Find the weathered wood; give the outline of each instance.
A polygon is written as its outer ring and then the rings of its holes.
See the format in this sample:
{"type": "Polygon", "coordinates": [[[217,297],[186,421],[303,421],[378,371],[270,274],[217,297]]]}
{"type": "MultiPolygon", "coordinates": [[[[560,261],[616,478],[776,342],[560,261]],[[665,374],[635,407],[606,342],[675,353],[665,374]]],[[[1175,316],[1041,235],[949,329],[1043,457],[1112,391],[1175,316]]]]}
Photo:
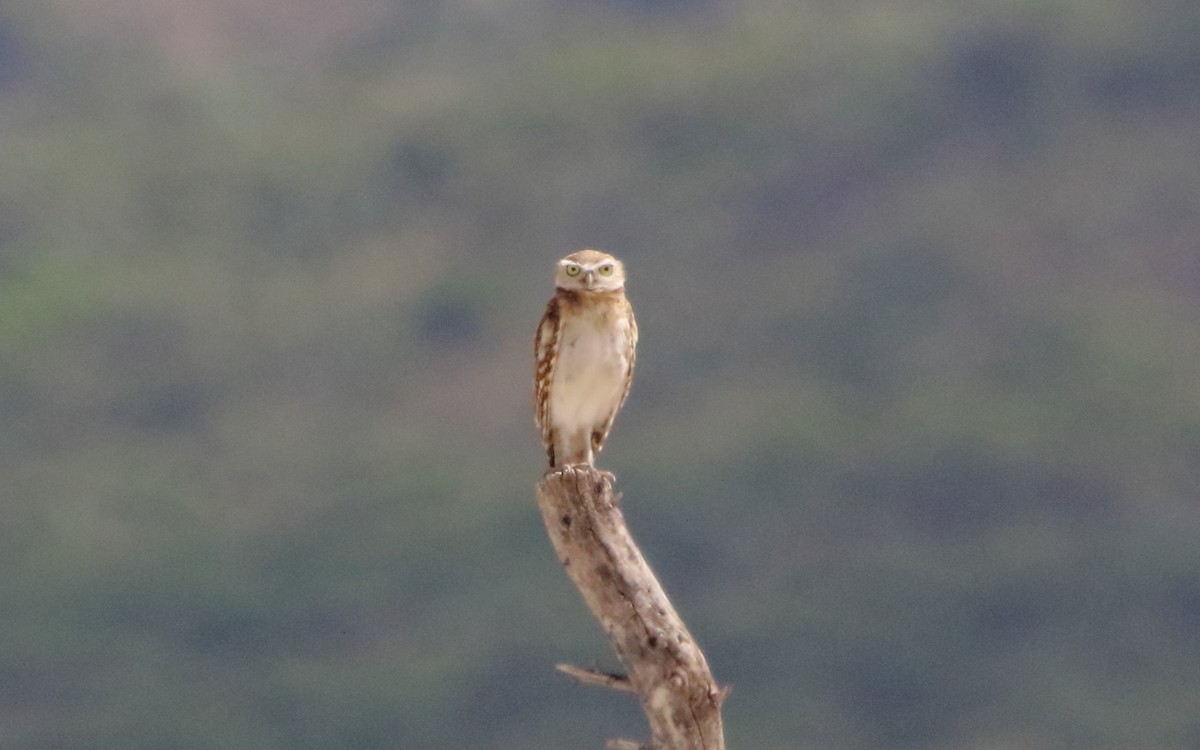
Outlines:
{"type": "Polygon", "coordinates": [[[637,692],[652,733],[647,750],[724,750],[724,739],[720,708],[727,692],[717,687],[705,658],[653,574],[628,531],[612,487],[611,475],[586,466],[573,466],[548,473],[536,487],[537,500],[554,549],[589,608],[611,638],[617,654],[629,673],[627,678],[567,666],[564,670],[586,682],[637,692]]]}

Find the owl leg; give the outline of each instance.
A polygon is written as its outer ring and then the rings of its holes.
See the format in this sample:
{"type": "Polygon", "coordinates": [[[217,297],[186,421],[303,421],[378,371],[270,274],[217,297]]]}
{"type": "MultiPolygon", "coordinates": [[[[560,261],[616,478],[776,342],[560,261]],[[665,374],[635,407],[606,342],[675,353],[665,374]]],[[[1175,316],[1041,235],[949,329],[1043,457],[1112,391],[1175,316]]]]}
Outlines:
{"type": "Polygon", "coordinates": [[[559,444],[555,446],[555,451],[556,466],[565,466],[586,464],[592,467],[593,463],[592,451],[586,431],[580,431],[567,435],[560,430],[559,435],[560,439],[559,444]]]}

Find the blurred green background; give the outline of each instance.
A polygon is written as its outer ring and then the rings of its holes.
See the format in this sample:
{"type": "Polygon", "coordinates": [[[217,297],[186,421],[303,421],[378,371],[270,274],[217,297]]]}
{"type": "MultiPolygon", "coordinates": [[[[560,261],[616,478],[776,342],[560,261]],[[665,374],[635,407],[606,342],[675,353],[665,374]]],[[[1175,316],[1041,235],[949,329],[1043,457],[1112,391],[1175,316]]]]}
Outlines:
{"type": "Polygon", "coordinates": [[[642,332],[638,378],[600,464],[618,473],[630,524],[731,697],[724,710],[730,747],[742,750],[1196,749],[1200,742],[1200,6],[1193,0],[792,0],[5,0],[0,26],[0,748],[27,750],[299,750],[600,748],[608,736],[645,737],[641,712],[629,698],[575,685],[550,668],[558,660],[615,669],[610,647],[555,561],[531,495],[544,459],[530,419],[531,339],[558,257],[587,245],[624,257],[642,332]]]}

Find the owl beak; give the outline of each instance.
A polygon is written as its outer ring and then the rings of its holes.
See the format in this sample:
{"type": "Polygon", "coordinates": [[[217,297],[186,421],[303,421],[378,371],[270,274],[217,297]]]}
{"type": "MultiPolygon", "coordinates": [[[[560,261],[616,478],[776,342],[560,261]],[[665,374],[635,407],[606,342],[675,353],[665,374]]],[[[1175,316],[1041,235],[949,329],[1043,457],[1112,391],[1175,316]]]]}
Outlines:
{"type": "Polygon", "coordinates": [[[596,278],[595,272],[590,271],[585,274],[585,280],[588,291],[595,288],[596,278]]]}

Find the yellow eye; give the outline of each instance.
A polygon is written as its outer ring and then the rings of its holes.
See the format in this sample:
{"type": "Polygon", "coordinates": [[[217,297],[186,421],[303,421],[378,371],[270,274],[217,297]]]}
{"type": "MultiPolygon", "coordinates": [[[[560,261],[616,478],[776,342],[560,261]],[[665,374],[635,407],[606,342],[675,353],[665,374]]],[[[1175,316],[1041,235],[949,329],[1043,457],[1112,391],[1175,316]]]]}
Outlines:
{"type": "Polygon", "coordinates": [[[581,271],[581,267],[577,265],[569,265],[565,267],[565,272],[568,277],[574,277],[579,275],[581,271]]]}
{"type": "Polygon", "coordinates": [[[605,276],[610,276],[614,270],[614,266],[611,264],[606,264],[599,267],[598,271],[600,275],[605,276]]]}

